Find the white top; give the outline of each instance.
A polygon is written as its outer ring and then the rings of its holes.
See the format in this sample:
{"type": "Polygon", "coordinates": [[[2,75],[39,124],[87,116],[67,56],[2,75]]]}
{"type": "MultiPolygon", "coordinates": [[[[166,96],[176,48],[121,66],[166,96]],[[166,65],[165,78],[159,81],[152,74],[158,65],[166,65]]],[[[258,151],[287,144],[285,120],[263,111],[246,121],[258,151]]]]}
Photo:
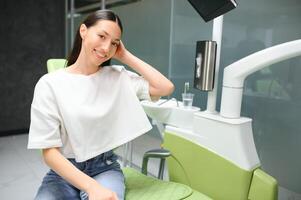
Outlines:
{"type": "Polygon", "coordinates": [[[114,65],[105,67],[93,74],[89,75],[76,74],[70,73],[63,69],[44,75],[38,82],[35,88],[33,101],[31,107],[31,121],[29,135],[28,148],[33,149],[41,149],[53,147],[60,147],[62,154],[68,158],[75,158],[77,162],[83,162],[100,154],[113,149],[149,131],[152,127],[138,99],[150,99],[148,82],[142,77],[132,72],[128,71],[122,66],[114,65]]]}

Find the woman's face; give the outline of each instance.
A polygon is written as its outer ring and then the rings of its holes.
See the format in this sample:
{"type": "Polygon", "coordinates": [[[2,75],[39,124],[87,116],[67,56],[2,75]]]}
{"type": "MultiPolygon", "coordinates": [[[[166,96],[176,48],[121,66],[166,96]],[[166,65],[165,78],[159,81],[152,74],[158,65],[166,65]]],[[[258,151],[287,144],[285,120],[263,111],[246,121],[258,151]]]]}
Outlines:
{"type": "Polygon", "coordinates": [[[121,31],[117,23],[113,21],[107,20],[99,20],[96,24],[88,28],[83,24],[81,25],[80,30],[80,34],[82,38],[82,47],[81,52],[82,50],[87,60],[92,64],[98,66],[104,62],[108,60],[113,57],[117,49],[120,42],[121,35],[121,31]]]}

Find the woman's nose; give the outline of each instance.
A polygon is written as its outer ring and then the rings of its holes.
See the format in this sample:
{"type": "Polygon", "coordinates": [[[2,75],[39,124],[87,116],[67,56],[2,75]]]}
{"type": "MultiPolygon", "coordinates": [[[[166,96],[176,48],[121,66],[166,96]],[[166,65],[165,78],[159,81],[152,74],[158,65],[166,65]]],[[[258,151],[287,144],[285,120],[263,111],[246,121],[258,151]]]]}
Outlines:
{"type": "Polygon", "coordinates": [[[109,42],[104,42],[102,46],[103,51],[106,53],[108,53],[109,52],[111,47],[111,43],[109,42]]]}

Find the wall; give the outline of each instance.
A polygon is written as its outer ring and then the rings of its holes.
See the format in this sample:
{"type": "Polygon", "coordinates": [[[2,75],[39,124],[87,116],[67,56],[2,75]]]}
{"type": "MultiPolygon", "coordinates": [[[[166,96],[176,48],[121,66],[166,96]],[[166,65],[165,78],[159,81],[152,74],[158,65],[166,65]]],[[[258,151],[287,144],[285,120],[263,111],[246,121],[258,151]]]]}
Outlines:
{"type": "Polygon", "coordinates": [[[33,91],[35,84],[42,75],[46,73],[46,62],[48,58],[55,57],[64,57],[64,1],[60,0],[53,0],[49,1],[45,0],[30,0],[22,1],[0,0],[0,16],[1,20],[0,33],[0,87],[0,136],[15,133],[24,133],[29,128],[30,118],[30,106],[32,99],[33,91]]]}

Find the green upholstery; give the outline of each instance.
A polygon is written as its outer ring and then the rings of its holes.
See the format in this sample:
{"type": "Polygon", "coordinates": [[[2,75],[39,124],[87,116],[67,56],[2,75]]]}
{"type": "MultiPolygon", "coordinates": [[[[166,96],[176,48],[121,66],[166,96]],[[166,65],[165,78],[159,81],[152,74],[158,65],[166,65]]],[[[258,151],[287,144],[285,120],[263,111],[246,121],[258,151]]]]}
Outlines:
{"type": "Polygon", "coordinates": [[[47,62],[47,69],[48,73],[52,72],[58,69],[60,69],[66,67],[67,63],[67,60],[65,59],[48,59],[47,62]]]}
{"type": "Polygon", "coordinates": [[[174,134],[165,132],[163,147],[171,151],[172,157],[167,158],[169,175],[171,181],[188,185],[193,189],[198,191],[214,199],[223,200],[244,200],[248,198],[249,189],[253,171],[247,171],[242,169],[211,151],[195,143],[174,134]]]}
{"type": "Polygon", "coordinates": [[[260,169],[256,169],[254,172],[251,185],[248,199],[253,200],[277,200],[278,198],[277,193],[278,195],[278,192],[277,181],[272,177],[260,169]]]}
{"type": "Polygon", "coordinates": [[[126,195],[125,200],[178,200],[182,199],[189,200],[212,200],[204,195],[198,192],[194,192],[191,188],[185,185],[179,183],[163,181],[158,179],[147,176],[131,168],[123,168],[123,172],[125,176],[126,191],[126,195]]]}
{"type": "Polygon", "coordinates": [[[207,196],[195,190],[193,190],[192,194],[186,198],[184,199],[187,200],[212,200],[214,199],[210,198],[207,196]]]}

